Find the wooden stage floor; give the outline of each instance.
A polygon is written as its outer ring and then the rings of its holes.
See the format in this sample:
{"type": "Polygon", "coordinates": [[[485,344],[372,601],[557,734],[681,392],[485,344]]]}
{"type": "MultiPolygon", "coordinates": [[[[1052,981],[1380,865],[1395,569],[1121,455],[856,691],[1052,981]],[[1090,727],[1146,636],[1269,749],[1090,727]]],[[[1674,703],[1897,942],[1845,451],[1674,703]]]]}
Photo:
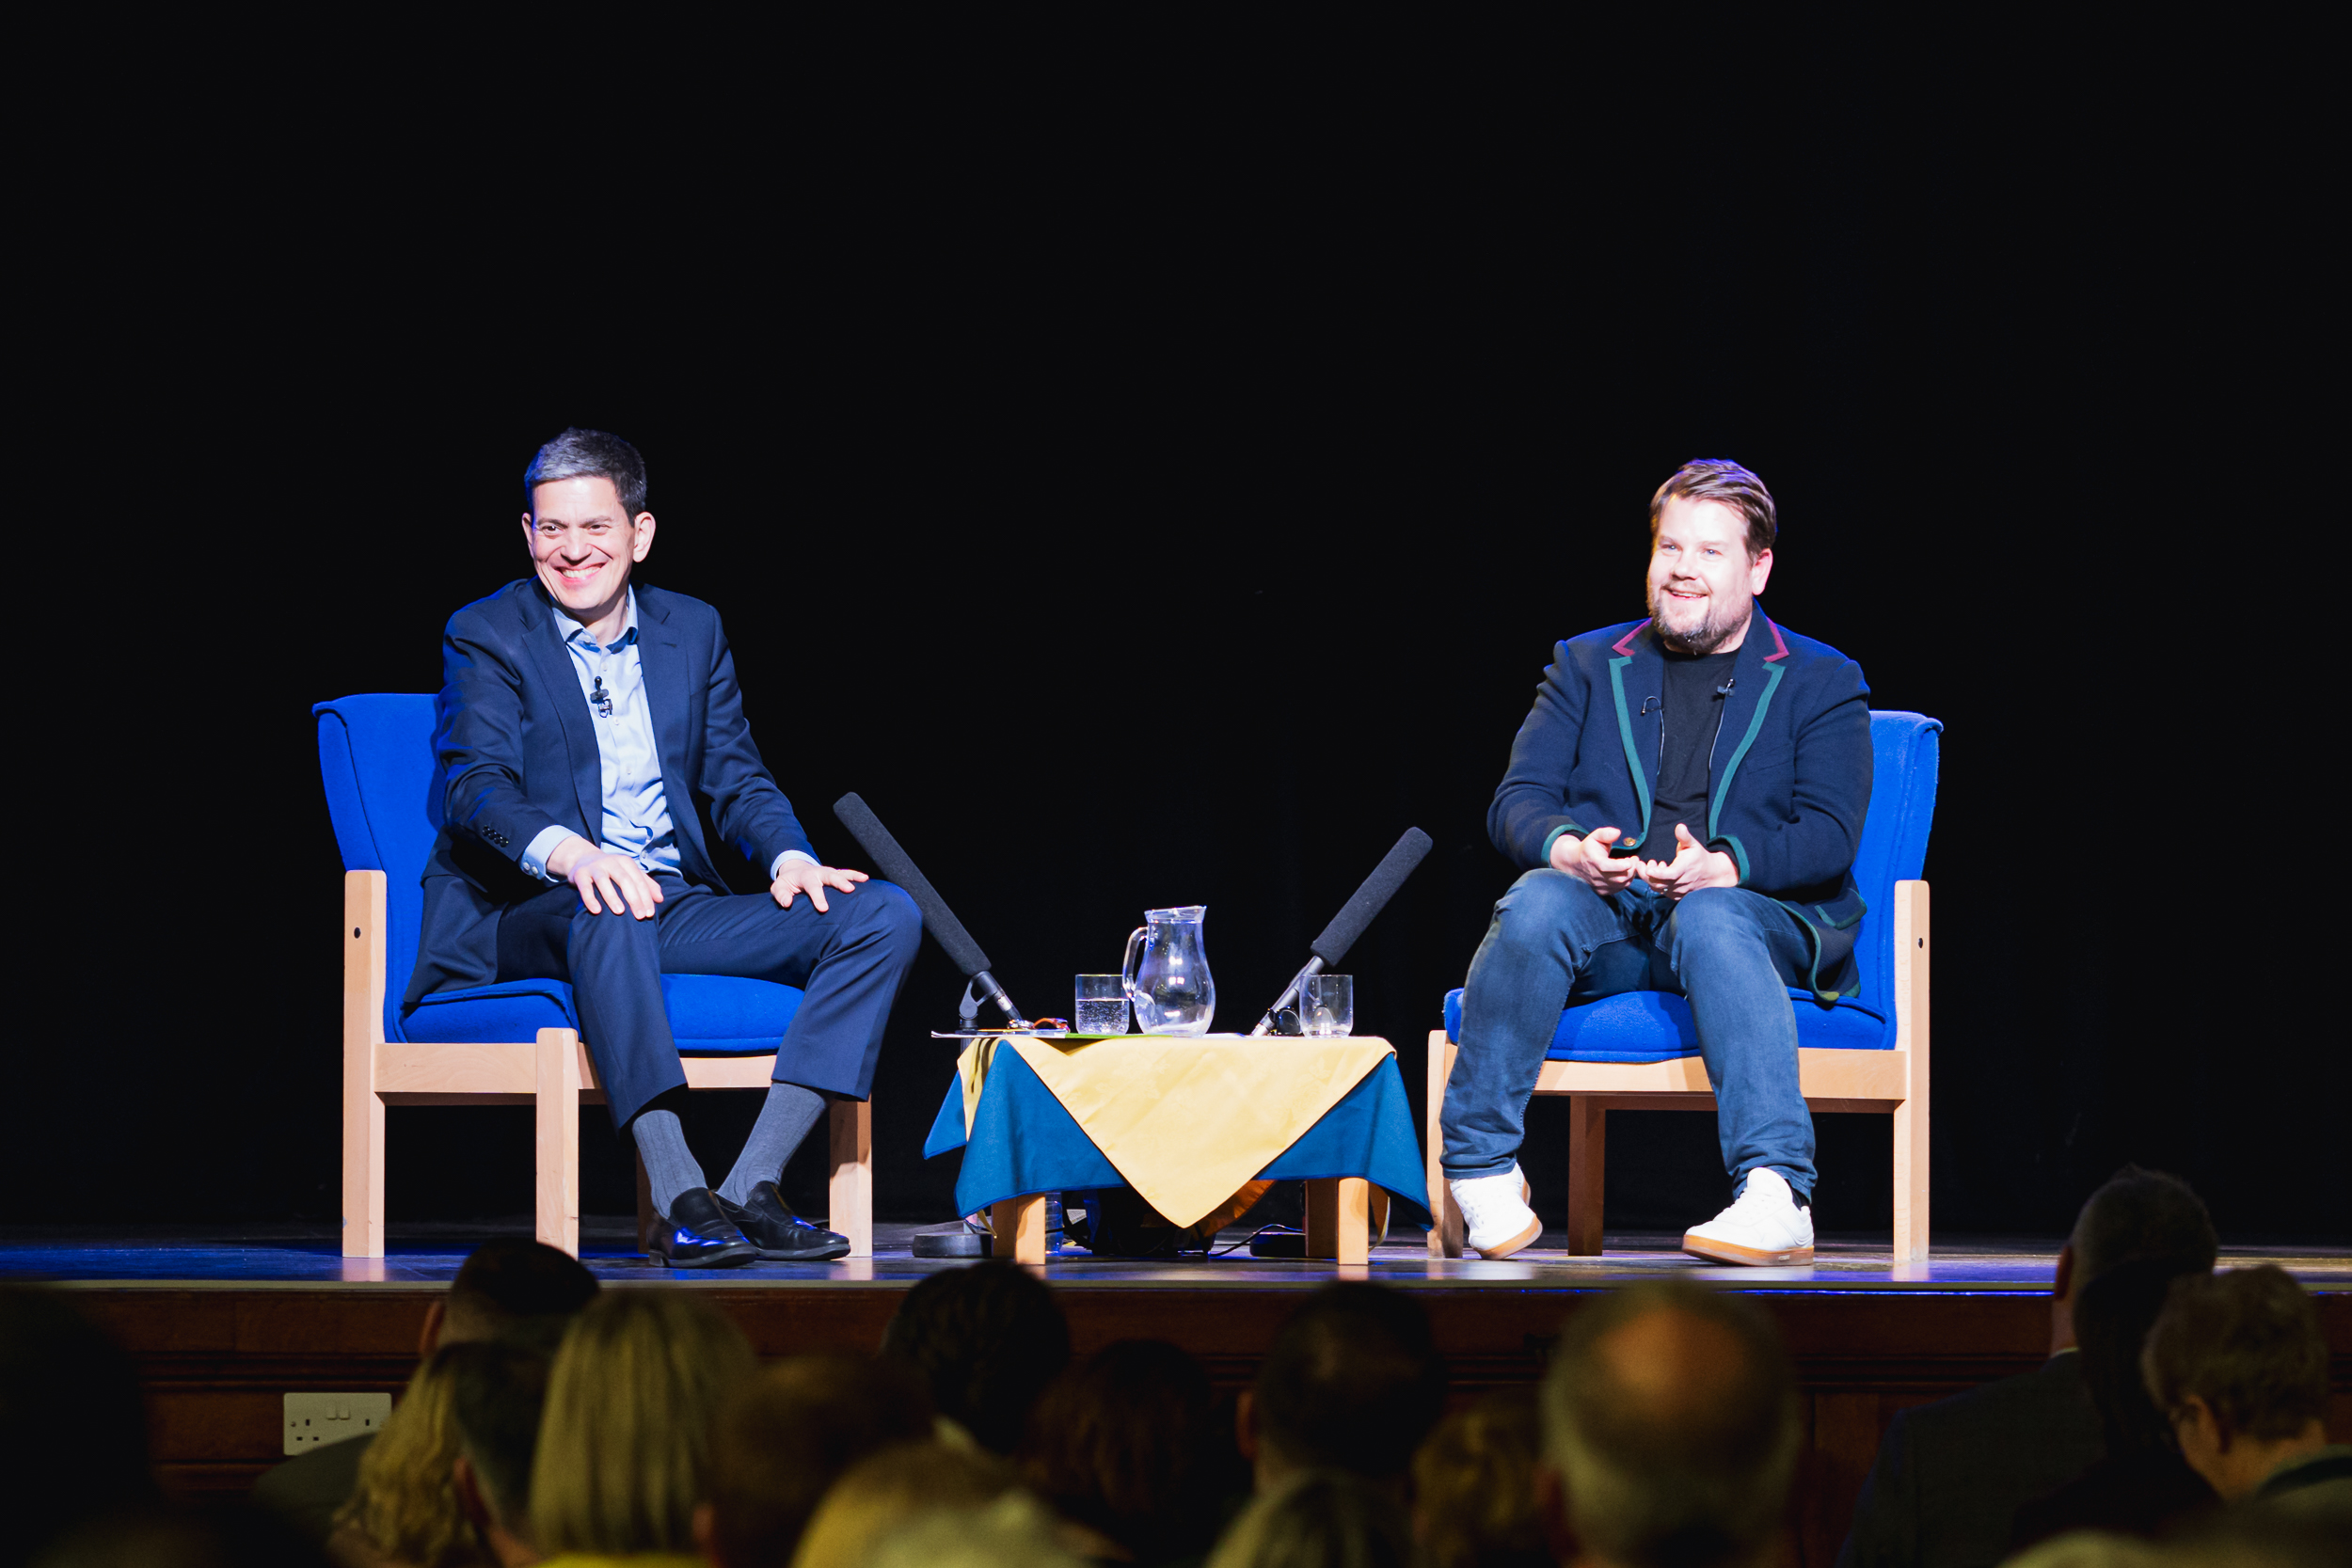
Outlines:
{"type": "MultiPolygon", "coordinates": [[[[1428,1310],[1459,1399],[1539,1378],[1565,1320],[1597,1291],[1667,1272],[1751,1295],[1775,1319],[1800,1371],[1808,1445],[1793,1522],[1800,1562],[1831,1563],[1884,1429],[1899,1409],[2039,1366],[2046,1355],[2057,1241],[1942,1238],[1930,1263],[1895,1266],[1883,1238],[1825,1239],[1809,1269],[1751,1270],[1702,1266],[1675,1250],[1675,1235],[1609,1236],[1601,1257],[1570,1258],[1555,1234],[1511,1260],[1430,1260],[1416,1232],[1380,1248],[1363,1266],[1251,1259],[1245,1249],[1206,1260],[1136,1263],[1066,1253],[1047,1265],[1081,1355],[1120,1338],[1168,1338],[1197,1355],[1223,1391],[1246,1386],[1278,1326],[1304,1292],[1338,1276],[1369,1278],[1410,1291],[1428,1310]]],[[[153,1452],[167,1481],[185,1490],[238,1490],[280,1457],[284,1393],[397,1391],[412,1370],[426,1309],[471,1248],[493,1234],[529,1232],[523,1220],[507,1227],[396,1227],[387,1259],[342,1259],[331,1227],[262,1225],[108,1232],[0,1227],[0,1279],[54,1281],[130,1352],[149,1396],[153,1452]]],[[[916,1260],[907,1251],[914,1226],[878,1226],[876,1258],[834,1265],[759,1265],[720,1272],[658,1270],[633,1252],[633,1219],[584,1219],[582,1259],[610,1287],[674,1287],[704,1291],[741,1324],[763,1357],[820,1349],[871,1352],[905,1287],[951,1262],[916,1260]]],[[[2352,1247],[2280,1249],[2225,1247],[2222,1267],[2278,1261],[2317,1293],[2332,1353],[2333,1437],[2352,1440],[2352,1247]]]]}
{"type": "MultiPolygon", "coordinates": [[[[1943,1241],[1928,1263],[1896,1265],[1883,1238],[1824,1238],[1806,1268],[1756,1269],[1708,1266],[1680,1253],[1671,1234],[1611,1234],[1600,1257],[1570,1257],[1562,1233],[1548,1231],[1534,1247],[1507,1260],[1431,1259],[1419,1231],[1376,1248],[1361,1274],[1326,1262],[1254,1259],[1242,1244],[1249,1232],[1233,1229],[1220,1238],[1221,1257],[1164,1261],[1100,1259],[1073,1247],[1053,1257],[1045,1275],[1057,1288],[1301,1289],[1339,1277],[1363,1277],[1404,1288],[1493,1285],[1570,1291],[1602,1289],[1670,1271],[1707,1284],[1744,1290],[2048,1291],[2058,1243],[2048,1239],[1959,1238],[1943,1241]]],[[[472,1248],[494,1235],[528,1233],[527,1218],[508,1224],[400,1227],[386,1259],[342,1259],[331,1229],[294,1223],[96,1230],[91,1227],[0,1227],[0,1278],[40,1279],[91,1288],[374,1284],[445,1285],[472,1248]]],[[[825,1264],[755,1264],[722,1272],[658,1269],[634,1250],[632,1219],[589,1216],[582,1221],[582,1260],[608,1284],[675,1282],[708,1287],[907,1286],[934,1270],[961,1265],[910,1256],[914,1226],[877,1224],[875,1258],[825,1264]]],[[[2352,1291],[2352,1247],[2312,1248],[2225,1248],[2222,1267],[2278,1262],[2316,1291],[2352,1291]]]]}

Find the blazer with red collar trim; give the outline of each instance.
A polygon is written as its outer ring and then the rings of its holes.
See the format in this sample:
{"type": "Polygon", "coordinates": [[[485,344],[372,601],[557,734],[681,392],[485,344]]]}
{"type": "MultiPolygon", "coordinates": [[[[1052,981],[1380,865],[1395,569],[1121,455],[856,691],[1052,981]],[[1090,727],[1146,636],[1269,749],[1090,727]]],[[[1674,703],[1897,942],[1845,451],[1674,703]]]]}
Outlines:
{"type": "MultiPolygon", "coordinates": [[[[1866,909],[1850,872],[1859,846],[1873,777],[1867,689],[1858,664],[1831,647],[1778,627],[1757,606],[1739,651],[1710,756],[1709,805],[1701,842],[1732,857],[1746,886],[1786,904],[1804,920],[1815,944],[1813,990],[1825,999],[1852,992],[1852,934],[1866,909]]],[[[1606,627],[1561,642],[1514,743],[1508,769],[1488,811],[1488,831],[1497,848],[1523,869],[1546,865],[1555,838],[1616,826],[1622,846],[1638,846],[1648,828],[1662,741],[1663,715],[1645,702],[1663,693],[1664,656],[1647,619],[1606,627]]],[[[1670,845],[1649,858],[1672,858],[1670,845]]]]}
{"type": "MultiPolygon", "coordinates": [[[[520,870],[519,857],[541,831],[556,823],[596,842],[602,820],[601,754],[586,699],[552,623],[553,603],[535,578],[520,579],[454,613],[443,633],[444,684],[437,703],[437,787],[430,804],[440,832],[422,877],[424,895],[418,960],[403,1006],[412,1006],[426,994],[496,980],[498,917],[504,907],[547,892],[551,885],[520,870]]],[[[787,848],[812,853],[808,839],[752,740],[721,618],[710,605],[682,594],[638,585],[638,650],[666,799],[687,882],[723,890],[725,883],[707,847],[706,824],[759,868],[787,848]]]]}

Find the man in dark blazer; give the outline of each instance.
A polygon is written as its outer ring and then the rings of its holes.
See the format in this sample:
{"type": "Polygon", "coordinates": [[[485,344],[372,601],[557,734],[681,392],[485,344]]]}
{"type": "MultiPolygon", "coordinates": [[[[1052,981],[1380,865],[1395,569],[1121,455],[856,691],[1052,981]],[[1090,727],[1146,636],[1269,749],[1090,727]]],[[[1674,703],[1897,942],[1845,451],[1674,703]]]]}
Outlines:
{"type": "Polygon", "coordinates": [[[616,1125],[632,1132],[662,1219],[652,1251],[674,1267],[841,1257],[849,1242],[791,1213],[775,1180],[833,1096],[867,1098],[886,1019],[919,941],[920,915],[900,889],[821,864],[750,736],[728,645],[715,610],[692,597],[629,582],[655,538],[642,459],[627,441],[574,428],[540,449],[526,473],[523,530],[534,573],[456,612],[446,626],[436,738],[442,826],[425,872],[421,949],[405,1005],[436,992],[519,978],[567,980],[616,1125]],[[662,974],[740,975],[803,987],[806,995],[780,1041],[772,1086],[740,1159],[714,1193],[687,1147],[677,1115],[686,1084],[661,998],[662,974]],[[709,850],[712,832],[767,876],[766,893],[731,894],[709,850]]]}
{"type": "Polygon", "coordinates": [[[1852,939],[1865,907],[1851,875],[1872,783],[1867,690],[1858,666],[1834,649],[1774,626],[1756,602],[1771,574],[1777,512],[1761,480],[1732,462],[1688,464],[1657,490],[1650,507],[1649,616],[1559,642],[1487,816],[1496,847],[1527,871],[1500,902],[1465,983],[1459,1049],[1442,1107],[1443,1167],[1473,1249],[1488,1259],[1511,1255],[1540,1234],[1517,1162],[1527,1103],[1565,1006],[1632,989],[1677,990],[1688,998],[1719,1110],[1719,1138],[1734,1202],[1683,1238],[1686,1252],[1744,1265],[1811,1261],[1814,1131],[1800,1087],[1791,986],[1827,1005],[1857,987],[1852,939]]]}
{"type": "Polygon", "coordinates": [[[2201,1200],[2176,1178],[2126,1165],[2087,1200],[2057,1264],[2051,1302],[2051,1352],[2042,1368],[1896,1414],[1861,1494],[1837,1568],[1989,1568],[2010,1555],[2017,1510],[2076,1481],[2106,1455],[2103,1422],[2085,1380],[2074,1327],[2074,1305],[2090,1280],[2128,1263],[2161,1262],[2183,1274],[2211,1273],[2218,1240],[2201,1200]]]}

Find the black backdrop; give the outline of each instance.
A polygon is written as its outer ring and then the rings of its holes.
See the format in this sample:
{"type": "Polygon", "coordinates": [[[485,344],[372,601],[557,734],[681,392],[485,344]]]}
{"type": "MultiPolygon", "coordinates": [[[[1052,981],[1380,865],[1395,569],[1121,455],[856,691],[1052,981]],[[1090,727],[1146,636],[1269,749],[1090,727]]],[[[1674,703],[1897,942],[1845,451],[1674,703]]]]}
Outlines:
{"type": "MultiPolygon", "coordinates": [[[[326,1220],[337,1215],[338,863],[319,793],[309,704],[352,691],[432,689],[446,614],[521,573],[518,477],[535,444],[569,422],[620,431],[645,451],[661,533],[644,575],[725,613],[756,736],[823,854],[859,863],[827,802],[861,791],[955,904],[1025,1007],[1061,1010],[1072,972],[1110,967],[1145,906],[1201,901],[1224,1026],[1247,1026],[1342,899],[1407,824],[1438,847],[1352,956],[1361,1028],[1393,1039],[1418,1101],[1424,1036],[1513,872],[1485,841],[1483,812],[1553,639],[1638,612],[1645,497],[1683,459],[1733,455],[1768,479],[1784,518],[1770,611],[1861,659],[1879,706],[1921,709],[1947,724],[1935,839],[1935,1225],[1944,1231],[2057,1233],[2089,1189],[2127,1158],[2185,1174],[2232,1238],[2346,1238],[2343,1079],[2326,899],[2283,814],[2328,809],[2314,758],[2329,689],[2269,648],[2277,470],[2329,438],[2283,378],[2312,281],[2286,248],[2220,270],[2183,234],[2255,200],[2227,169],[2026,84],[1841,69],[1823,57],[1765,94],[1690,92],[1614,122],[1398,100],[1334,129],[1277,114],[1248,141],[892,140],[871,123],[779,153],[620,151],[586,182],[532,176],[476,198],[453,146],[391,154],[323,182],[294,162],[212,186],[191,166],[157,178],[184,223],[167,241],[119,221],[57,267],[36,319],[38,387],[18,462],[47,483],[19,657],[20,963],[7,1213],[19,1222],[326,1220]]],[[[877,1089],[878,1204],[883,1218],[946,1218],[955,1163],[918,1158],[951,1066],[952,970],[928,944],[894,1022],[877,1089]]],[[[522,1215],[530,1208],[528,1112],[403,1110],[390,1113],[392,1223],[522,1215]]],[[[1708,1117],[1614,1117],[1609,1223],[1679,1227],[1723,1200],[1708,1117]]],[[[1820,1222],[1833,1232],[1890,1223],[1885,1122],[1822,1117],[1820,1222]]],[[[1539,1103],[1526,1158],[1548,1214],[1564,1199],[1564,1120],[1539,1103]]],[[[587,1139],[589,1211],[625,1212],[628,1171],[613,1139],[587,1139]]],[[[715,1177],[751,1107],[721,1096],[695,1132],[715,1177]]]]}

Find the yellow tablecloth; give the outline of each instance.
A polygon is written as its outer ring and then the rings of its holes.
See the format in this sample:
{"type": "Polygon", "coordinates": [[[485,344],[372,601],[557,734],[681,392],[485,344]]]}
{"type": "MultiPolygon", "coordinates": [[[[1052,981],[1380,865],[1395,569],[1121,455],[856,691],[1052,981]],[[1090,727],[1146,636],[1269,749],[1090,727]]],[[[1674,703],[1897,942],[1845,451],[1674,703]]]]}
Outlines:
{"type": "Polygon", "coordinates": [[[1070,1043],[1017,1036],[972,1041],[959,1059],[967,1134],[995,1051],[1016,1050],[1132,1188],[1177,1227],[1188,1227],[1211,1212],[1303,1135],[1394,1051],[1377,1037],[1313,1038],[1273,1037],[1221,1038],[1133,1036],[1070,1043]]]}

